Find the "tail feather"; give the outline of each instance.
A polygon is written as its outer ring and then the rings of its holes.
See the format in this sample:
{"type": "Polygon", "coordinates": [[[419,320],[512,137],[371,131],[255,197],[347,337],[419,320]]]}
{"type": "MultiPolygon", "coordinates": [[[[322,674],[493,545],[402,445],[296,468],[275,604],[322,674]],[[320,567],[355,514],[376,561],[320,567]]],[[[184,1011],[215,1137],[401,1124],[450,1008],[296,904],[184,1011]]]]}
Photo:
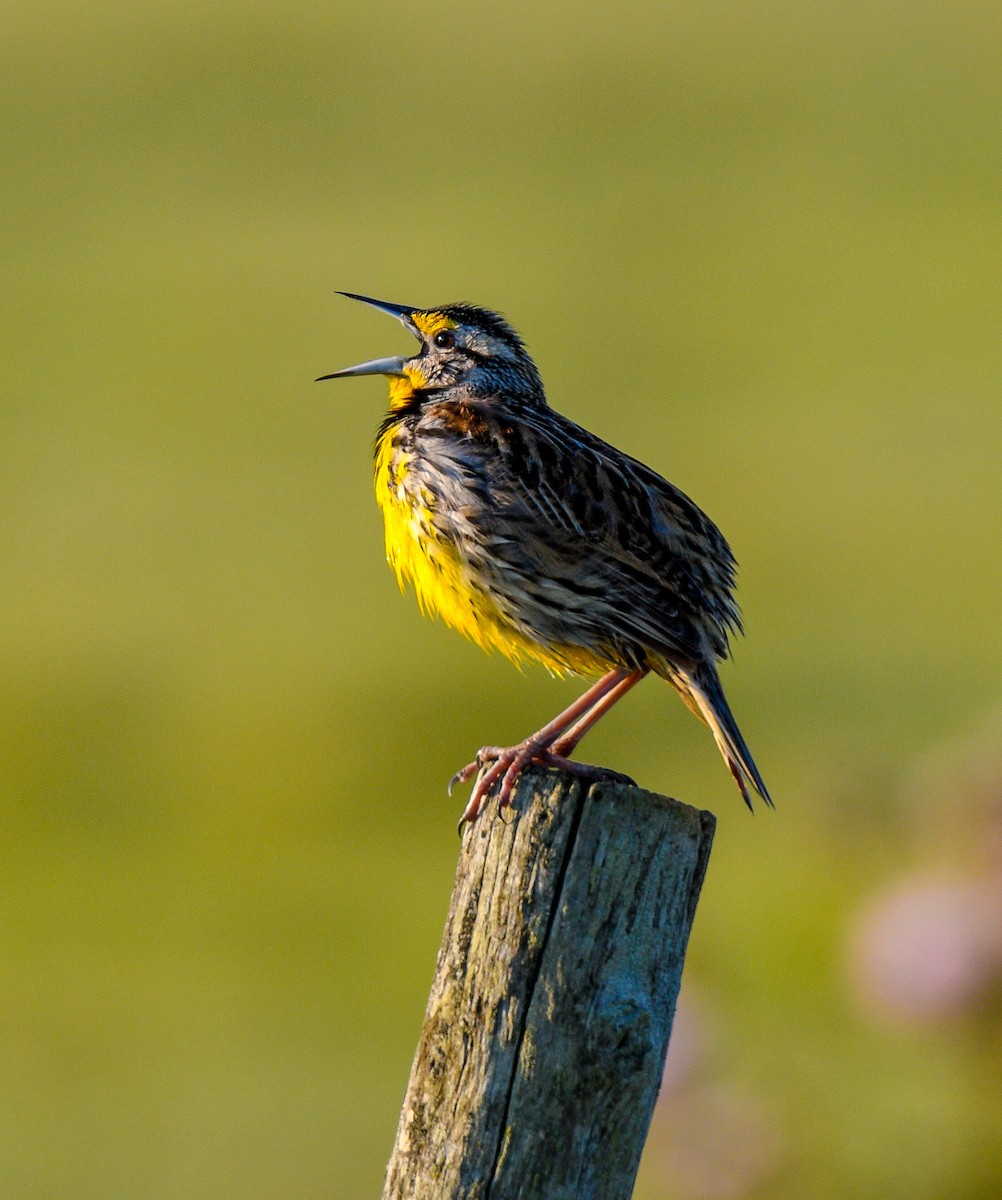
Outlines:
{"type": "Polygon", "coordinates": [[[686,674],[684,680],[696,708],[711,730],[718,747],[749,808],[753,808],[748,786],[752,786],[769,808],[774,808],[774,804],[734,718],[715,672],[700,672],[699,676],[686,674]]]}

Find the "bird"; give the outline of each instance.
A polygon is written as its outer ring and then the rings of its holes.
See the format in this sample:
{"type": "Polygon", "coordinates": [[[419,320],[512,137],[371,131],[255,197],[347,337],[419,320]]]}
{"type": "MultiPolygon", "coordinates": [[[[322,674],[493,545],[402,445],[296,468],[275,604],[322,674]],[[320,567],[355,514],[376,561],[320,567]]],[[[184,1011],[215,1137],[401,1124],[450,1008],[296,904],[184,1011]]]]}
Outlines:
{"type": "Polygon", "coordinates": [[[530,763],[555,766],[588,778],[624,778],[569,757],[592,726],[650,672],[666,680],[708,728],[749,809],[754,791],[770,808],[774,803],[727,703],[716,664],[728,657],[730,636],[743,630],[735,596],[736,560],[722,533],[689,497],[648,466],[613,446],[549,406],[538,370],[519,334],[502,315],[467,302],[420,309],[353,293],[338,293],[400,320],[421,345],[413,356],[378,358],[319,377],[323,380],[379,375],[389,380],[389,406],[374,442],[374,485],[384,524],[386,557],[402,589],[410,585],[423,612],[438,617],[486,651],[499,652],[515,663],[536,662],[556,675],[599,676],[577,700],[546,725],[514,746],[484,746],[448,786],[474,781],[459,826],[475,821],[496,785],[499,810],[509,806],[519,773],[530,763]]]}

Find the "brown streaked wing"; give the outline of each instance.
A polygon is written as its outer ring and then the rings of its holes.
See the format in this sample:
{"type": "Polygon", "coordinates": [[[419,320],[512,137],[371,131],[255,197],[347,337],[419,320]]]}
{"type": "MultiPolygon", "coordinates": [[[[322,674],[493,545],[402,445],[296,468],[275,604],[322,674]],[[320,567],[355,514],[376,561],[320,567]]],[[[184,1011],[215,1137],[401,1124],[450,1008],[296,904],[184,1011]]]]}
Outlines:
{"type": "Polygon", "coordinates": [[[510,477],[510,488],[503,489],[539,526],[539,535],[573,545],[566,547],[590,561],[600,556],[607,562],[611,586],[619,586],[645,609],[634,618],[652,636],[660,635],[688,654],[697,650],[683,631],[694,622],[706,632],[717,656],[726,655],[728,631],[740,629],[740,617],[732,594],[736,564],[727,542],[714,524],[687,496],[646,465],[620,451],[551,409],[499,412],[495,400],[487,420],[496,447],[497,462],[510,477]]]}

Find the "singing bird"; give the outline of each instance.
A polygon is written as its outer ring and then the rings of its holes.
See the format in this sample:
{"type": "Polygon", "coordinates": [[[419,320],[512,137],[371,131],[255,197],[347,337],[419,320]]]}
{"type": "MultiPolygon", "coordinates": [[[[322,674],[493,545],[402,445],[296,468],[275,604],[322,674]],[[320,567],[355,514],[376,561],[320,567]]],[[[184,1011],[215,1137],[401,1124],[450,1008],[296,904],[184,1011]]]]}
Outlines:
{"type": "Polygon", "coordinates": [[[742,629],[734,595],[736,561],[720,530],[685,494],[651,469],[550,408],[536,367],[515,329],[496,312],[464,303],[417,309],[340,292],[399,319],[421,344],[414,356],[375,359],[320,378],[384,375],[389,378],[389,409],[379,429],[374,448],[376,497],[384,519],[386,556],[401,586],[412,586],[420,605],[488,651],[499,651],[515,662],[537,661],[554,673],[600,677],[575,703],[516,747],[485,746],[449,785],[475,779],[462,819],[472,823],[497,781],[499,805],[508,806],[518,773],[530,762],[553,765],[591,777],[610,774],[568,758],[580,740],[603,714],[651,670],[672,684],[688,707],[706,723],[749,808],[751,788],[769,805],[773,803],[725,699],[715,664],[729,655],[728,635],[742,629]]]}

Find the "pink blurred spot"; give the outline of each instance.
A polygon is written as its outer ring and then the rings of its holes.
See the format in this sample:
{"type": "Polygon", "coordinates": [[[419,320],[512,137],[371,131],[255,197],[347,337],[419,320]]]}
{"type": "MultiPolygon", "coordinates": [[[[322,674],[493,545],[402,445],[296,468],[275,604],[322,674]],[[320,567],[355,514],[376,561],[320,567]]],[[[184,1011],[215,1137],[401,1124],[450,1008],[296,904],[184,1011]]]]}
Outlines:
{"type": "Polygon", "coordinates": [[[735,1200],[758,1191],[764,1179],[775,1170],[784,1148],[778,1131],[761,1100],[737,1085],[696,1085],[657,1111],[645,1151],[643,1174],[650,1184],[657,1180],[658,1194],[666,1194],[684,1200],[735,1200]]]}
{"type": "Polygon", "coordinates": [[[705,1016],[698,997],[693,998],[691,989],[684,986],[679,996],[673,1022],[668,1054],[662,1081],[660,1097],[662,1101],[691,1082],[706,1058],[710,1039],[705,1016]]]}
{"type": "Polygon", "coordinates": [[[850,936],[850,977],[859,1000],[878,1017],[924,1022],[957,1014],[970,1005],[998,971],[999,911],[985,885],[974,878],[912,877],[881,896],[860,916],[850,936]]]}

